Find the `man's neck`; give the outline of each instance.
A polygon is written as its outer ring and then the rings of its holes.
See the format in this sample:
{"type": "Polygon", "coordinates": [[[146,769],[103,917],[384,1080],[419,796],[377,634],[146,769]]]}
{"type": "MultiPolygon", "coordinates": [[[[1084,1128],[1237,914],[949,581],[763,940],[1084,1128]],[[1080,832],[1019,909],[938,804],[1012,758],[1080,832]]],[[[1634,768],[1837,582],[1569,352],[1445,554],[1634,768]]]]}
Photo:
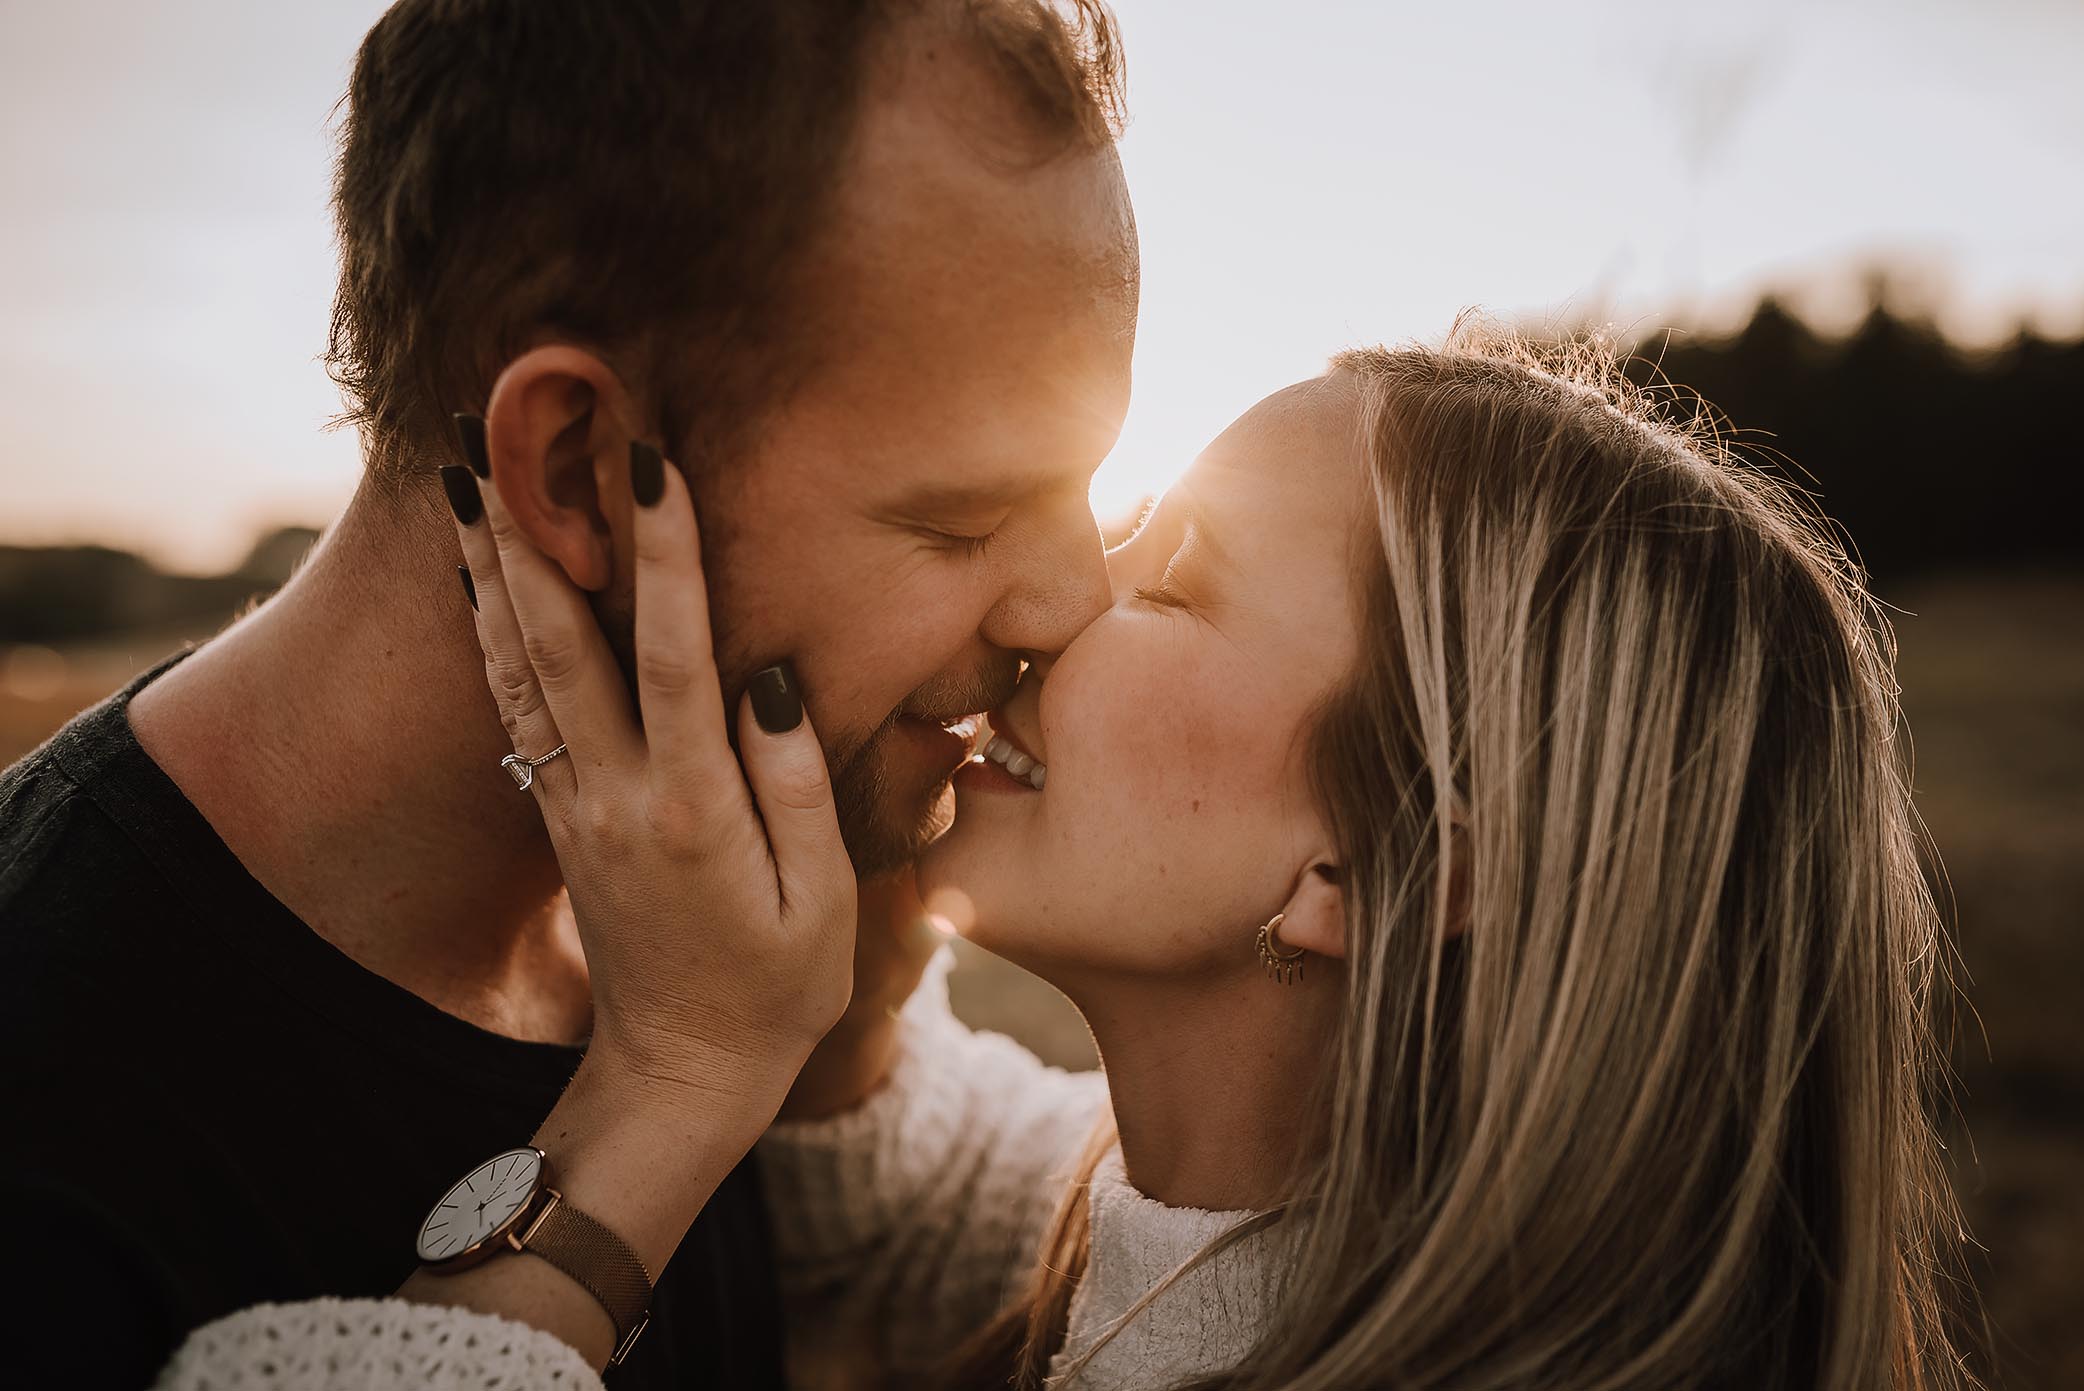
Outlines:
{"type": "Polygon", "coordinates": [[[1341,983],[1329,968],[1316,979],[1285,989],[1253,973],[1220,982],[1125,982],[1073,996],[1090,1025],[1107,1074],[1127,1175],[1139,1192],[1168,1205],[1220,1211],[1267,1208],[1287,1198],[1297,1161],[1319,1129],[1310,1112],[1319,1070],[1330,1063],[1341,983]]]}
{"type": "Polygon", "coordinates": [[[560,874],[532,797],[518,793],[498,763],[511,750],[489,691],[469,609],[456,576],[452,527],[430,492],[384,498],[365,488],[285,590],[144,689],[131,704],[131,723],[142,745],[194,803],[251,873],[316,932],[365,967],[449,1012],[509,1037],[574,1042],[591,1028],[583,959],[563,905],[560,874]]]}

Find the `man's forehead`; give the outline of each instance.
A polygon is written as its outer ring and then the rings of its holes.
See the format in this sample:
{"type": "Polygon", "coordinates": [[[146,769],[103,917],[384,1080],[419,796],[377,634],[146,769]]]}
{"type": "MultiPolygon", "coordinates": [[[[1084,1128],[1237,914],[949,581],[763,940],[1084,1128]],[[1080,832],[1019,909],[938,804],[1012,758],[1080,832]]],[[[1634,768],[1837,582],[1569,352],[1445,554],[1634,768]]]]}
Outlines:
{"type": "Polygon", "coordinates": [[[1079,484],[1111,446],[1126,411],[1135,326],[1138,271],[1132,218],[1112,147],[1021,159],[988,117],[988,103],[1011,104],[1002,86],[952,39],[937,37],[903,47],[864,96],[859,124],[829,215],[806,256],[799,325],[814,358],[795,410],[823,422],[818,432],[846,450],[862,483],[887,498],[898,489],[916,489],[920,511],[941,512],[1079,484]]]}
{"type": "Polygon", "coordinates": [[[909,475],[954,464],[967,473],[998,476],[1032,470],[1039,459],[1051,468],[1087,474],[1113,444],[1128,406],[1135,309],[1062,262],[1008,259],[978,264],[915,247],[889,275],[868,275],[823,306],[815,368],[800,403],[842,420],[851,446],[885,456],[892,474],[909,475]]]}

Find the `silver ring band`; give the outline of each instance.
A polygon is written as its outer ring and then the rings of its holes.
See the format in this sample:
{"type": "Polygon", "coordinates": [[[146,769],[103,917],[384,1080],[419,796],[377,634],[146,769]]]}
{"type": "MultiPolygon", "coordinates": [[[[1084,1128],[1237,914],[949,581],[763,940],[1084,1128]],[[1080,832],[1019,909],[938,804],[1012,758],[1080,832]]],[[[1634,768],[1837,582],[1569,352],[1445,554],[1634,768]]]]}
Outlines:
{"type": "Polygon", "coordinates": [[[557,748],[537,758],[529,759],[517,753],[509,755],[501,760],[501,765],[512,777],[518,789],[526,791],[532,786],[535,769],[567,752],[567,745],[561,743],[557,748]]]}

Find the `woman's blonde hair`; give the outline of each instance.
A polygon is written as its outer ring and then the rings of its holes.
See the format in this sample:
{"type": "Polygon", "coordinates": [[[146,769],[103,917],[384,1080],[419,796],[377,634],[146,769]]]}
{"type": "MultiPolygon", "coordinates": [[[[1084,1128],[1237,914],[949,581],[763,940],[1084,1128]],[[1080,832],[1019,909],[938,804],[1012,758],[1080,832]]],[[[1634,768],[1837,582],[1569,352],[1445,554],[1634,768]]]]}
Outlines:
{"type": "MultiPolygon", "coordinates": [[[[1341,842],[1350,936],[1341,1041],[1322,1081],[1324,1136],[1283,1217],[1293,1264],[1267,1334],[1245,1363],[1201,1388],[1493,1388],[1946,1391],[1968,1385],[1949,1312],[1961,1233],[1930,1116],[1943,1067],[1927,1018],[1948,950],[1922,870],[1888,632],[1854,564],[1800,497],[1727,451],[1704,417],[1629,383],[1612,353],[1584,343],[1545,348],[1464,325],[1444,348],[1349,351],[1333,367],[1356,385],[1370,505],[1355,532],[1359,664],[1310,732],[1318,789],[1341,842]]],[[[1065,1201],[1033,1290],[971,1349],[962,1374],[976,1384],[1040,1387],[1086,1254],[1082,1185],[1065,1201]]]]}

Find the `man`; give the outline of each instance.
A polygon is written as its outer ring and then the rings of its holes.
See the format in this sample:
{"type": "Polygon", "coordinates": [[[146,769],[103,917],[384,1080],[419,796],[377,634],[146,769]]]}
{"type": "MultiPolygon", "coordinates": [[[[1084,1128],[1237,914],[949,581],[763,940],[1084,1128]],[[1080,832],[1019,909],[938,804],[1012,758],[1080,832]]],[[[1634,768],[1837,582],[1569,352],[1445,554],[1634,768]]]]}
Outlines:
{"type": "MultiPolygon", "coordinates": [[[[792,661],[829,754],[849,845],[864,875],[897,868],[943,824],[959,743],[937,727],[998,702],[1026,654],[1057,651],[1107,600],[1102,557],[1084,489],[1124,415],[1138,280],[1133,224],[1111,143],[1120,92],[1106,16],[1082,5],[1074,26],[1032,0],[660,0],[595,7],[555,0],[401,0],[366,37],[350,85],[336,200],[343,255],[330,358],[367,442],[363,485],[309,563],[279,596],[197,651],[151,672],[0,777],[0,1029],[5,1029],[10,1355],[27,1383],[142,1385],[189,1327],[256,1300],[392,1292],[412,1271],[416,1225],[451,1180],[533,1132],[575,1067],[591,1021],[587,976],[536,808],[498,766],[511,750],[489,694],[435,474],[441,466],[487,469],[528,537],[595,595],[603,626],[629,662],[628,442],[650,440],[687,472],[698,507],[727,697],[763,666],[792,661]]],[[[778,1385],[779,1334],[752,1173],[740,1168],[659,1278],[651,1328],[616,1375],[624,1385],[778,1385]]]]}

